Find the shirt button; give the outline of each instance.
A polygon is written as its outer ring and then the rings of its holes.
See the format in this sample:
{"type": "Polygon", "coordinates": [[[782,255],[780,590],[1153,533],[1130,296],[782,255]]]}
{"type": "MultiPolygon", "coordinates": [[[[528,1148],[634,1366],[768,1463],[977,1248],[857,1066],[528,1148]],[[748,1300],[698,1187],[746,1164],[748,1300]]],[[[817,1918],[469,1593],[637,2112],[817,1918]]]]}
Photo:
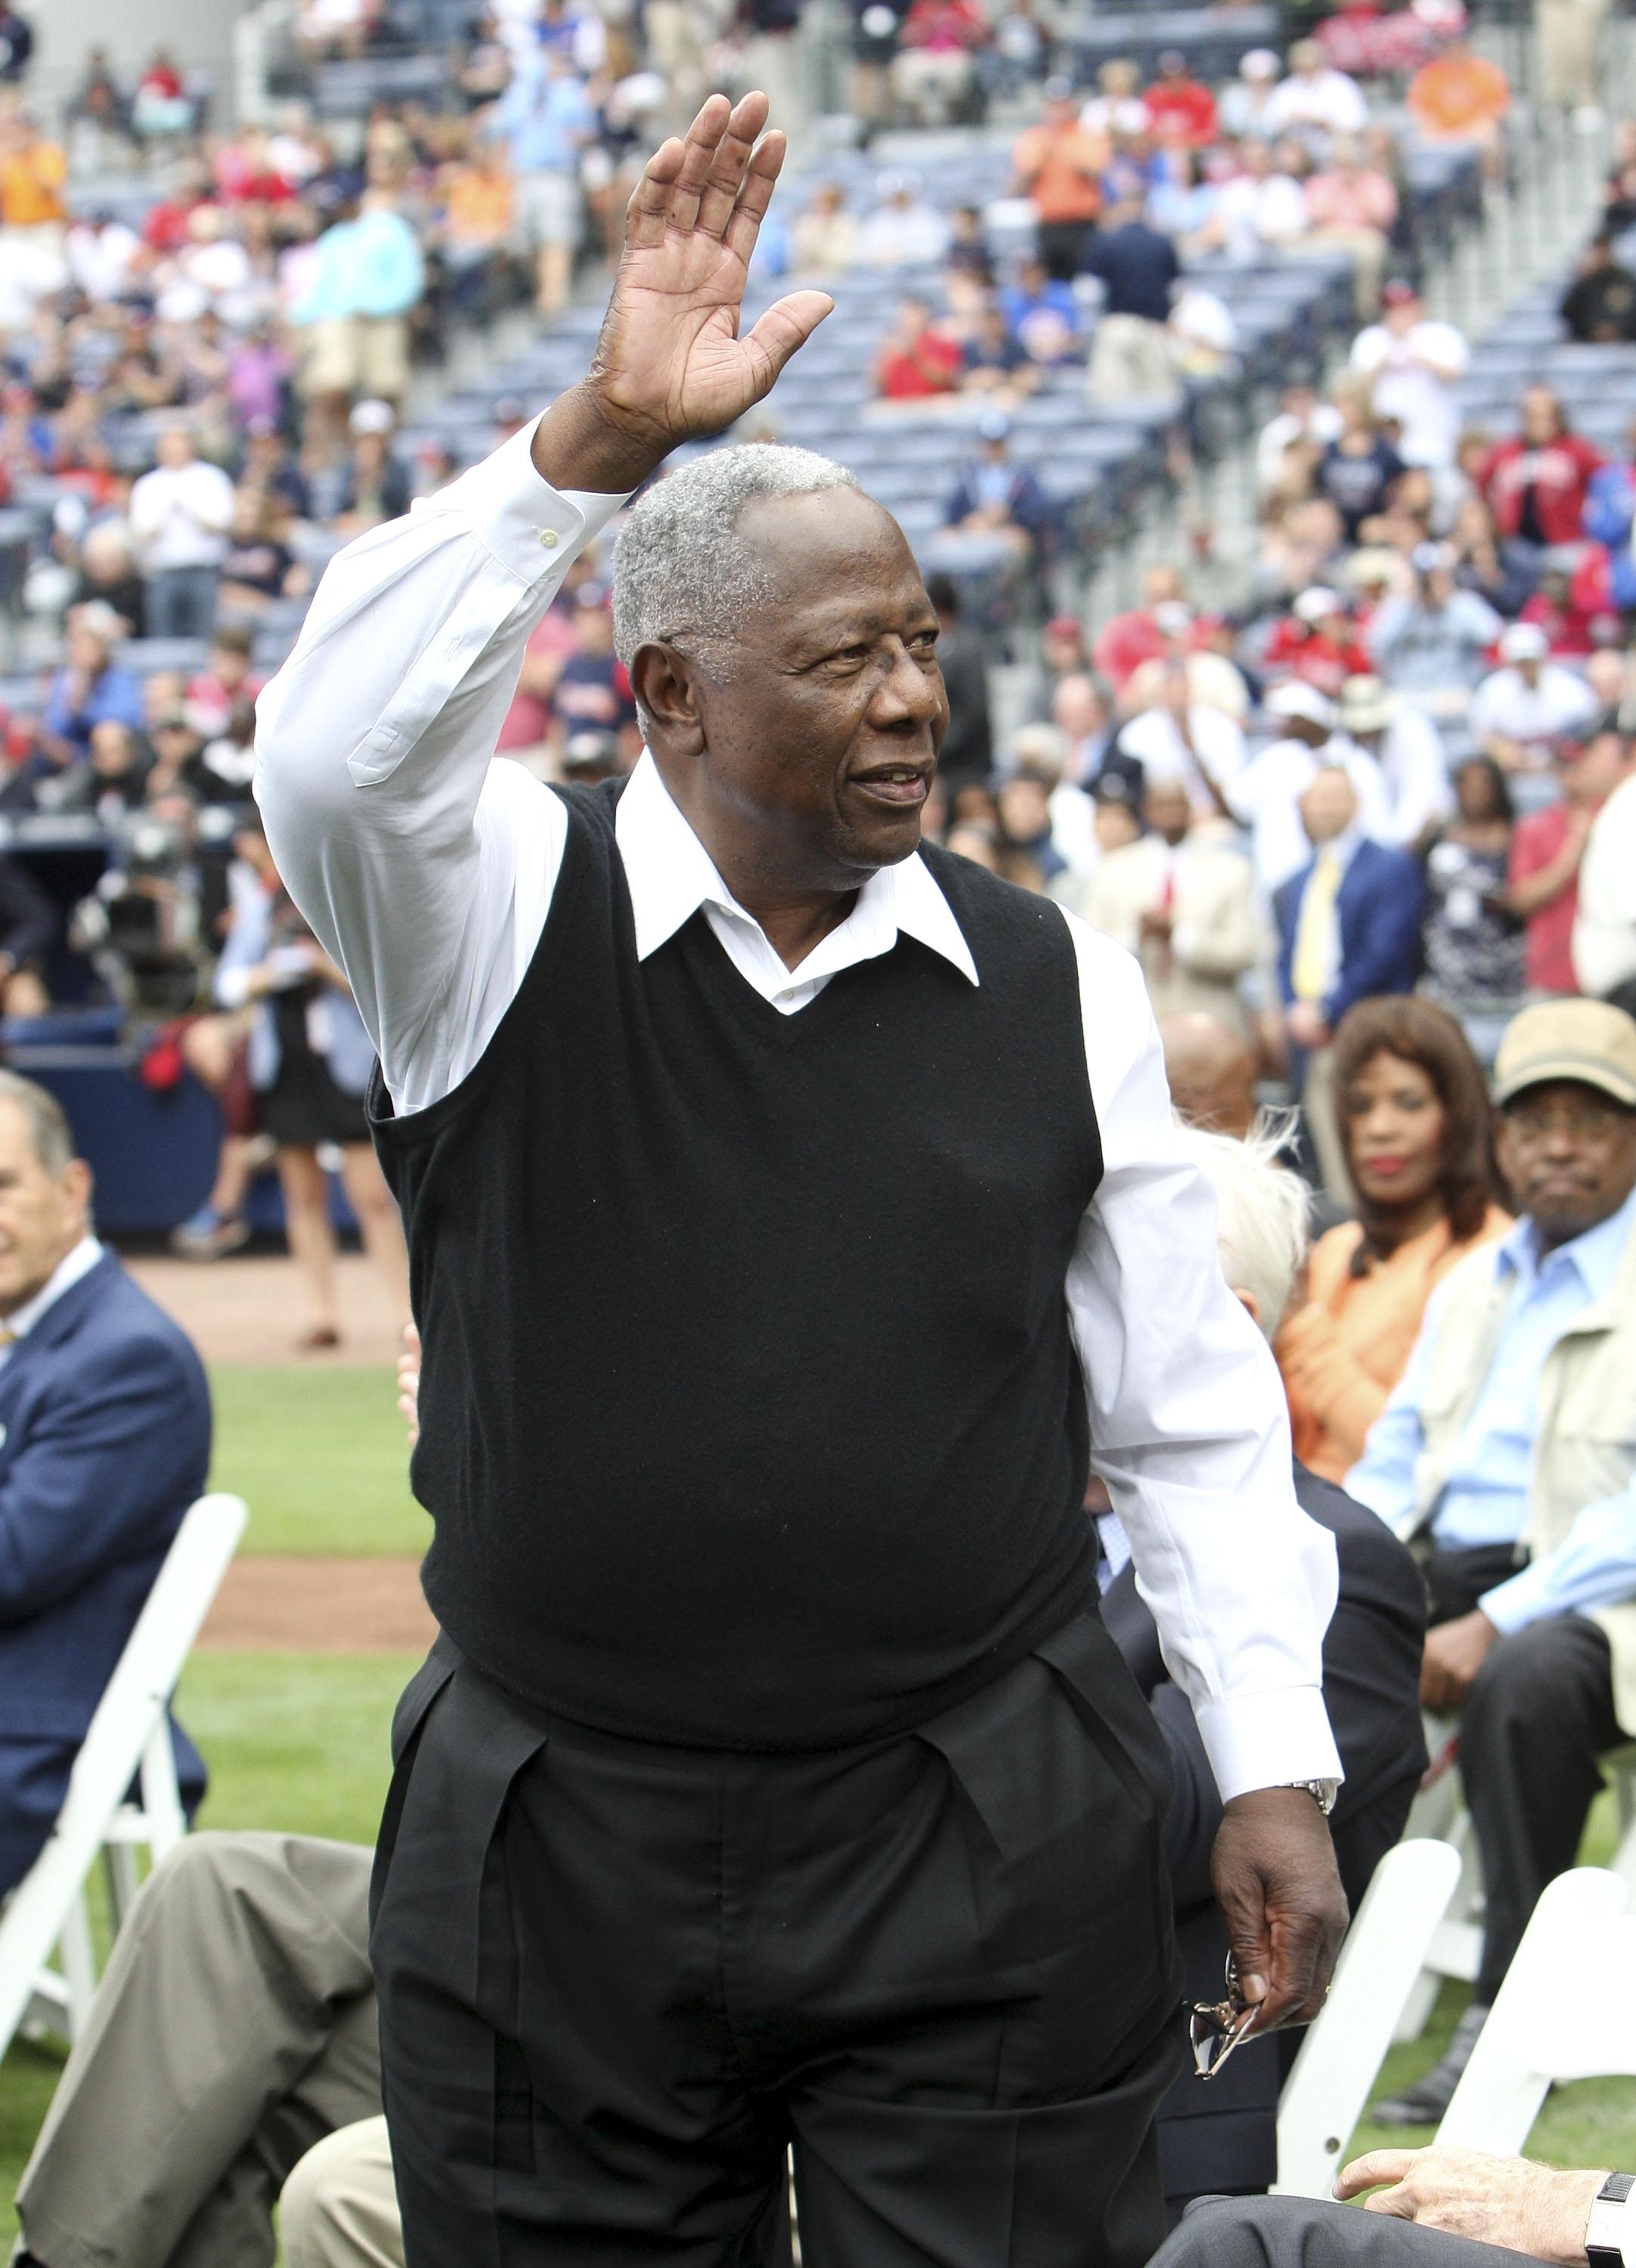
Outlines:
{"type": "Polygon", "coordinates": [[[549,549],[556,547],[559,540],[557,532],[549,528],[540,531],[539,539],[542,545],[549,549]]]}

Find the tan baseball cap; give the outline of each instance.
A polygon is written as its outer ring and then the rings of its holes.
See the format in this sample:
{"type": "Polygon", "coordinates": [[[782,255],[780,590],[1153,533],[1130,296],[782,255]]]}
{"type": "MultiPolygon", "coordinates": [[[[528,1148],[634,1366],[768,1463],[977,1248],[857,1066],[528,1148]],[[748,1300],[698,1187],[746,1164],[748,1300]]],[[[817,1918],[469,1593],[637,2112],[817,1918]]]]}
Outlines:
{"type": "Polygon", "coordinates": [[[1636,1108],[1636,1020],[1610,1004],[1581,998],[1537,1004],[1520,1012],[1507,1028],[1494,1064],[1494,1101],[1502,1106],[1529,1086],[1553,1080],[1572,1080],[1592,1086],[1628,1108],[1636,1108]]]}

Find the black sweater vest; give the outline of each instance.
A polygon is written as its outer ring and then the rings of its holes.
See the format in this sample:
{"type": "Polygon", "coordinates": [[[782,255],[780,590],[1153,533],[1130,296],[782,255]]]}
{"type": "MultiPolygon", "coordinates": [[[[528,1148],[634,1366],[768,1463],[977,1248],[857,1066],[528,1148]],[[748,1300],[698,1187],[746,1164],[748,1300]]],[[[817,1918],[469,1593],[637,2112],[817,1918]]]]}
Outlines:
{"type": "Polygon", "coordinates": [[[617,789],[570,790],[566,852],[547,923],[524,983],[475,1071],[444,1100],[397,1119],[377,1079],[371,1098],[379,1154],[404,1213],[424,1358],[414,1490],[436,1522],[423,1583],[438,1620],[476,1667],[531,1702],[607,1732],[671,1743],[762,1751],[836,1747],[920,1723],[1004,1671],[1094,1596],[1084,1389],[1067,1319],[1064,1284],[1079,1224],[1102,1174],[1074,951],[1059,909],[935,849],[924,853],[973,951],[979,986],[914,939],[836,976],[807,1007],[785,1017],[740,977],[700,914],[642,962],[613,830],[617,789]]]}

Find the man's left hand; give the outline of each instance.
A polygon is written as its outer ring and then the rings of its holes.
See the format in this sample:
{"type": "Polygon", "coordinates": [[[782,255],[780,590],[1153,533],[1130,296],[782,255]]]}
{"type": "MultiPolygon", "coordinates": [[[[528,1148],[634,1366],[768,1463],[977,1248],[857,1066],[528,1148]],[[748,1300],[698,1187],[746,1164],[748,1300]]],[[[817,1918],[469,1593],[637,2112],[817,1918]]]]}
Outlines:
{"type": "Polygon", "coordinates": [[[1461,1708],[1472,1683],[1500,1633],[1480,1609],[1437,1626],[1427,1632],[1423,1658],[1420,1690],[1421,1705],[1430,1711],[1446,1713],[1461,1708]]]}
{"type": "Polygon", "coordinates": [[[1315,2018],[1325,1999],[1348,1918],[1327,1820],[1311,1793],[1302,1787],[1258,1789],[1234,1797],[1226,1804],[1212,1850],[1212,1870],[1216,1899],[1225,1915],[1242,1998],[1258,2011],[1247,2029],[1252,2035],[1315,2018]]]}
{"type": "Polygon", "coordinates": [[[1334,2188],[1337,2198],[1348,2200],[1373,2188],[1364,2208],[1566,2267],[1583,2268],[1590,2208],[1606,2176],[1604,2170],[1558,2170],[1515,2158],[1503,2158],[1470,2150],[1433,2146],[1413,2151],[1386,2149],[1372,2152],[1345,2167],[1334,2188]]]}

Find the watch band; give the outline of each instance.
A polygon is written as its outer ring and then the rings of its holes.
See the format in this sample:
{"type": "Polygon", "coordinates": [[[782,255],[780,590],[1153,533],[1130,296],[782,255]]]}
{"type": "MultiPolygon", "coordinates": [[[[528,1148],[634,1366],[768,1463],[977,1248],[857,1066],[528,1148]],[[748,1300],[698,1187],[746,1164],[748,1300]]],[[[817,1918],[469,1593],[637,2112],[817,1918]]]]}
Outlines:
{"type": "Polygon", "coordinates": [[[1609,2174],[1592,2205],[1587,2229],[1586,2253],[1590,2268],[1625,2268],[1625,2255],[1622,2241],[1627,2210],[1626,2202],[1636,2179],[1631,2175],[1615,2172],[1609,2174]]]}

